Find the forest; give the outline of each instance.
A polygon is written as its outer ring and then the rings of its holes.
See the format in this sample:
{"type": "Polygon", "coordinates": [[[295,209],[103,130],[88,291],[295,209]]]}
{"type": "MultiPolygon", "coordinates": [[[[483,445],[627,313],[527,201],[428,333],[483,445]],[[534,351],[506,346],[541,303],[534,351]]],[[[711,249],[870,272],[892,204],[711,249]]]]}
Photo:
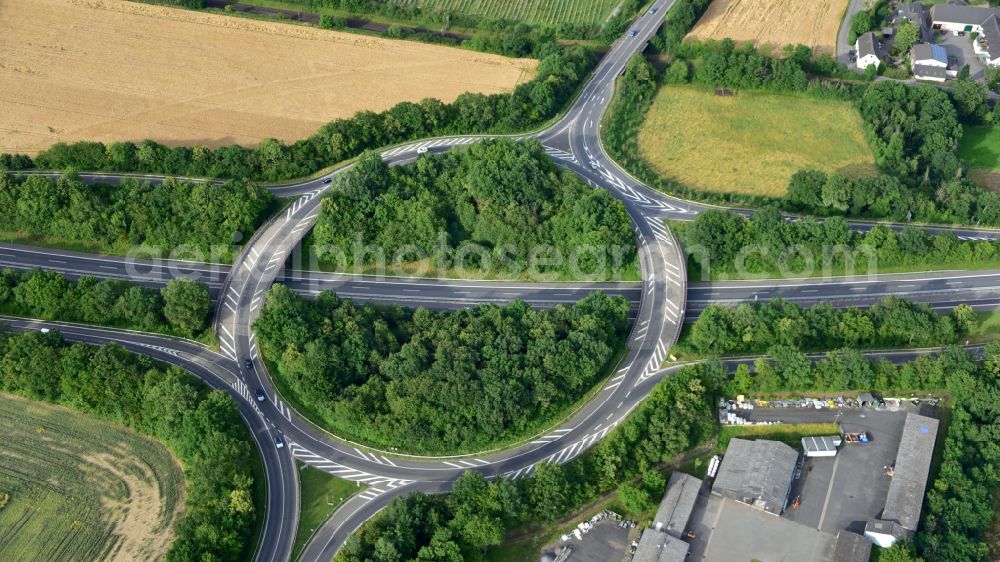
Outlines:
{"type": "Polygon", "coordinates": [[[592,388],[621,349],[628,324],[628,301],[596,292],[572,306],[559,306],[551,310],[533,310],[520,300],[504,306],[484,305],[451,312],[359,305],[326,291],[314,300],[302,298],[281,284],[273,286],[254,328],[264,357],[278,366],[271,373],[281,389],[307,413],[337,434],[381,447],[405,447],[409,452],[430,453],[466,451],[512,440],[551,422],[592,388]]]}
{"type": "MultiPolygon", "coordinates": [[[[1000,343],[987,345],[982,364],[960,348],[952,347],[898,366],[883,360],[871,360],[855,350],[839,350],[816,362],[784,358],[758,360],[753,371],[743,364],[732,374],[719,362],[709,362],[687,367],[660,382],[643,404],[619,427],[583,455],[563,465],[539,464],[530,477],[512,481],[500,478],[486,482],[473,472],[466,473],[456,484],[453,493],[443,497],[413,494],[395,499],[386,510],[355,533],[338,556],[335,562],[358,562],[370,560],[430,561],[482,561],[484,548],[502,543],[505,533],[527,525],[547,524],[614,489],[628,489],[632,480],[641,477],[641,489],[654,498],[663,493],[664,479],[657,466],[715,437],[717,429],[712,407],[719,396],[788,391],[928,390],[948,393],[955,401],[943,446],[942,464],[933,483],[928,485],[923,524],[916,538],[916,552],[927,562],[984,562],[990,558],[985,535],[995,513],[992,497],[1000,485],[1000,452],[993,446],[994,436],[1000,429],[1000,343]]],[[[916,555],[892,560],[918,562],[916,555]]]]}
{"type": "Polygon", "coordinates": [[[766,352],[771,346],[789,346],[805,350],[817,350],[847,347],[882,348],[917,347],[956,343],[959,337],[965,335],[975,321],[975,314],[969,305],[959,305],[948,315],[937,314],[928,304],[912,302],[893,295],[870,307],[836,309],[827,301],[806,308],[779,298],[765,303],[754,301],[731,307],[713,303],[702,312],[691,328],[688,344],[703,355],[716,356],[766,352]]]}
{"type": "Polygon", "coordinates": [[[162,441],[183,464],[187,485],[184,516],[173,530],[175,538],[166,558],[169,562],[228,561],[247,560],[255,547],[251,537],[258,517],[253,500],[254,479],[252,467],[260,461],[234,401],[223,391],[209,389],[180,368],[160,364],[144,356],[129,353],[117,345],[94,346],[67,343],[58,332],[11,334],[0,327],[0,391],[31,399],[62,405],[95,417],[119,424],[162,441]]]}
{"type": "Polygon", "coordinates": [[[265,139],[255,147],[228,145],[213,149],[202,146],[172,148],[152,141],[103,143],[97,142],[57,143],[32,159],[22,155],[0,154],[0,169],[29,169],[132,172],[186,176],[275,181],[304,177],[326,167],[356,157],[364,151],[417,139],[448,134],[507,133],[529,129],[556,115],[575,92],[594,64],[594,55],[584,47],[565,47],[548,38],[536,38],[526,44],[531,56],[540,60],[534,79],[519,85],[510,93],[485,94],[465,93],[448,105],[431,98],[416,103],[402,102],[381,113],[366,111],[327,123],[308,138],[286,144],[274,139],[265,139]]]}
{"type": "Polygon", "coordinates": [[[207,286],[201,283],[180,278],[172,280],[160,291],[122,280],[101,280],[86,275],[74,281],[59,273],[36,269],[25,271],[2,269],[0,273],[0,311],[10,315],[49,320],[56,320],[156,332],[185,337],[202,337],[207,326],[212,303],[207,286]]]}
{"type": "Polygon", "coordinates": [[[409,166],[388,167],[376,153],[365,153],[353,168],[338,177],[323,203],[312,235],[320,262],[347,268],[371,265],[379,260],[417,261],[428,255],[440,271],[454,268],[513,275],[527,271],[540,274],[557,273],[568,277],[621,278],[623,271],[638,277],[638,267],[630,220],[623,205],[604,190],[590,188],[571,172],[559,168],[546,156],[540,143],[502,140],[485,141],[437,155],[425,155],[409,166]],[[558,263],[550,248],[563,258],[558,263]]]}
{"type": "Polygon", "coordinates": [[[233,242],[247,239],[275,208],[276,200],[267,190],[250,182],[228,181],[222,184],[168,179],[158,185],[127,178],[117,185],[99,184],[87,185],[73,172],[55,179],[38,175],[22,177],[0,172],[0,232],[42,237],[58,243],[76,242],[97,244],[109,253],[124,254],[137,246],[146,246],[166,257],[174,250],[196,251],[203,260],[212,258],[224,262],[232,261],[233,242]]]}
{"type": "Polygon", "coordinates": [[[771,277],[816,274],[827,268],[832,273],[874,274],[900,268],[992,264],[1000,260],[1000,240],[961,240],[952,232],[933,234],[924,229],[908,226],[898,231],[882,225],[877,226],[865,233],[854,231],[843,217],[829,217],[822,221],[809,217],[793,222],[786,221],[777,209],[768,207],[759,210],[750,218],[725,211],[712,210],[699,214],[691,223],[671,225],[689,256],[689,268],[705,280],[727,276],[766,275],[771,277]]]}

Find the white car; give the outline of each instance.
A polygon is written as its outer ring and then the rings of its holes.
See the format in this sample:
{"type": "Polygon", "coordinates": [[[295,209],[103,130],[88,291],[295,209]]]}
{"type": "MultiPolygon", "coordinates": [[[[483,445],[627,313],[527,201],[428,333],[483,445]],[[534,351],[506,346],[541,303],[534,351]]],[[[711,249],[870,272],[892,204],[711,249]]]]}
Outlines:
{"type": "Polygon", "coordinates": [[[596,160],[590,160],[589,164],[592,169],[596,169],[600,166],[599,165],[596,160]]]}
{"type": "Polygon", "coordinates": [[[428,153],[428,148],[426,147],[421,147],[416,150],[417,154],[423,154],[428,153]]]}
{"type": "Polygon", "coordinates": [[[50,329],[46,328],[42,328],[38,331],[40,331],[40,333],[46,334],[50,332],[50,329]]]}

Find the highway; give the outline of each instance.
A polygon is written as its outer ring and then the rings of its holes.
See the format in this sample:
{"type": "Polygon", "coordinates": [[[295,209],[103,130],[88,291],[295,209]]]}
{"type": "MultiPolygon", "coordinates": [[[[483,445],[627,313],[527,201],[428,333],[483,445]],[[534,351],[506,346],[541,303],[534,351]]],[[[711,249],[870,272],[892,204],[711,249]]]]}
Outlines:
{"type": "MultiPolygon", "coordinates": [[[[981,293],[986,301],[997,291],[1000,272],[986,272],[979,278],[959,273],[869,280],[714,283],[688,287],[684,254],[663,219],[689,220],[710,206],[680,200],[650,189],[634,179],[607,156],[600,139],[600,120],[614,92],[615,81],[632,55],[642,51],[674,1],[655,0],[656,14],[642,14],[629,32],[611,46],[562,118],[540,133],[514,138],[540,140],[555,162],[620,199],[632,219],[642,274],[642,283],[578,284],[541,284],[385,278],[283,271],[285,262],[314,224],[329,180],[349,169],[349,164],[323,175],[271,190],[291,203],[256,231],[230,267],[176,260],[157,263],[26,247],[10,244],[0,245],[0,266],[45,268],[69,274],[131,279],[156,287],[181,274],[207,282],[216,294],[215,330],[221,347],[218,353],[193,342],[151,335],[77,326],[58,325],[68,339],[94,344],[116,342],[131,350],[184,367],[213,386],[226,389],[235,399],[261,451],[267,473],[268,506],[257,560],[273,562],[288,560],[297,523],[299,492],[293,457],[328,473],[368,485],[367,491],[353,498],[316,532],[301,559],[329,561],[352,532],[400,493],[413,490],[443,492],[465,470],[477,470],[487,477],[527,477],[539,462],[563,463],[577,457],[619,425],[662,378],[678,367],[665,364],[690,309],[696,313],[711,301],[734,302],[783,296],[804,304],[825,300],[859,304],[875,295],[895,291],[952,299],[981,293]],[[625,296],[634,302],[634,320],[626,357],[593,398],[565,420],[512,447],[444,457],[406,455],[371,449],[327,433],[298,414],[277,394],[260,356],[251,326],[259,315],[268,288],[278,280],[307,295],[328,288],[357,300],[448,308],[520,298],[542,307],[573,301],[596,289],[625,296]],[[289,446],[275,450],[274,436],[282,436],[289,446]],[[259,387],[268,399],[257,403],[252,394],[259,387]],[[251,359],[253,368],[244,369],[244,360],[251,359]]],[[[481,141],[484,136],[455,136],[414,142],[385,149],[381,156],[392,166],[412,162],[423,148],[436,152],[481,141]]],[[[961,237],[993,237],[1000,233],[963,227],[952,229],[961,237]]],[[[80,174],[84,181],[115,183],[125,176],[108,174],[80,174]]],[[[37,329],[44,324],[33,321],[11,320],[16,329],[37,329]]],[[[858,230],[870,228],[872,223],[854,222],[858,230]]],[[[150,181],[163,181],[163,177],[143,176],[150,181]]]]}
{"type": "MultiPolygon", "coordinates": [[[[806,306],[826,301],[836,307],[867,306],[891,295],[903,295],[910,300],[927,303],[943,311],[966,302],[979,310],[1000,309],[1000,270],[950,271],[809,279],[692,282],[688,284],[685,320],[692,321],[711,303],[730,305],[781,298],[806,306]]],[[[306,296],[314,296],[325,289],[359,302],[450,310],[484,303],[503,304],[518,299],[538,308],[574,303],[595,291],[626,298],[632,303],[633,315],[638,311],[642,290],[640,282],[525,282],[365,276],[281,269],[276,276],[277,281],[306,296]]],[[[229,265],[163,260],[131,259],[0,243],[0,267],[37,268],[63,273],[72,278],[82,275],[129,280],[161,288],[170,279],[181,276],[206,282],[216,296],[229,271],[229,265]]]]}

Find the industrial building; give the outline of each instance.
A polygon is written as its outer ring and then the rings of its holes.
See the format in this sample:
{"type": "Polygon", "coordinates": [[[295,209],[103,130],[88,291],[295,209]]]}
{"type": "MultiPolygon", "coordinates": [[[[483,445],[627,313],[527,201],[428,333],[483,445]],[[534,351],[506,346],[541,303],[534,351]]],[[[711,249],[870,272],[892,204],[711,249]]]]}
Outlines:
{"type": "Polygon", "coordinates": [[[838,533],[832,558],[832,562],[868,562],[871,556],[872,544],[862,536],[851,532],[842,530],[838,533]]]}
{"type": "Polygon", "coordinates": [[[838,448],[842,443],[841,435],[834,436],[802,437],[802,447],[806,457],[832,457],[836,456],[838,448]]]}
{"type": "Polygon", "coordinates": [[[915,534],[919,521],[939,423],[936,419],[912,413],[907,413],[884,509],[880,518],[868,522],[865,529],[865,536],[874,543],[884,547],[891,546],[898,538],[911,537],[915,534]]]}
{"type": "Polygon", "coordinates": [[[735,438],[730,441],[712,489],[713,493],[749,504],[754,507],[775,515],[781,514],[786,506],[799,455],[793,448],[781,442],[766,440],[748,440],[735,438]]]}
{"type": "Polygon", "coordinates": [[[655,516],[651,527],[644,530],[632,559],[635,562],[683,562],[688,554],[689,544],[682,539],[695,505],[702,484],[702,480],[681,472],[674,471],[671,476],[666,491],[655,516]]]}

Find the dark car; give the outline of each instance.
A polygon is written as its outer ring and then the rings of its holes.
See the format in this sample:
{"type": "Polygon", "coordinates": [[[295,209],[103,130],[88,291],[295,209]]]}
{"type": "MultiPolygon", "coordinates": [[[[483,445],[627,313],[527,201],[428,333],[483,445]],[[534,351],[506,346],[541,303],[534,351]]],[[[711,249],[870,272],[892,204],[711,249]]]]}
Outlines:
{"type": "Polygon", "coordinates": [[[324,185],[325,184],[328,184],[332,182],[332,178],[327,178],[323,180],[324,185]]]}
{"type": "Polygon", "coordinates": [[[638,30],[634,29],[629,32],[629,36],[632,37],[636,37],[638,34],[638,30]]]}
{"type": "Polygon", "coordinates": [[[265,400],[266,399],[266,395],[263,389],[259,388],[256,391],[256,399],[261,402],[265,400]]]}
{"type": "Polygon", "coordinates": [[[274,441],[275,439],[275,442],[276,448],[280,449],[284,447],[284,442],[281,436],[280,435],[276,435],[274,441]]]}
{"type": "Polygon", "coordinates": [[[248,370],[252,370],[254,366],[252,361],[250,358],[246,358],[245,361],[245,368],[248,370]]]}

